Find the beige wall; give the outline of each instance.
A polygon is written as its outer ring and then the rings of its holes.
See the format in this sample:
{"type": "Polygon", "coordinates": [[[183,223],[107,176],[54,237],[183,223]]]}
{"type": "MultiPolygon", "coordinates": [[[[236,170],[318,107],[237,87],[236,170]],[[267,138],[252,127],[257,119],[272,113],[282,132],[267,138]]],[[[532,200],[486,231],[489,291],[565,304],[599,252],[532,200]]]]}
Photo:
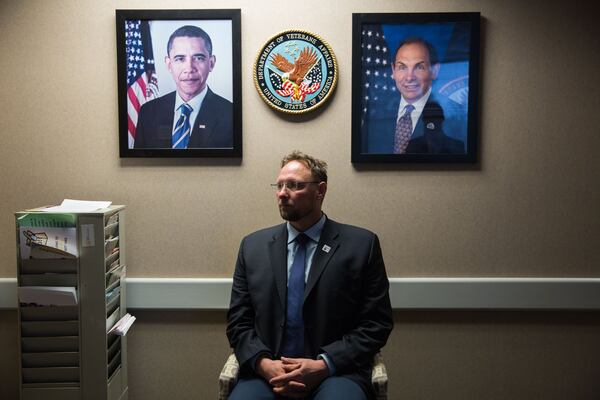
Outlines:
{"type": "MultiPolygon", "coordinates": [[[[380,235],[390,276],[600,276],[600,217],[599,110],[600,31],[592,1],[578,1],[569,7],[558,1],[314,1],[295,2],[293,9],[277,1],[29,1],[0,1],[0,129],[4,144],[0,148],[0,277],[15,277],[14,210],[58,202],[64,198],[105,199],[128,206],[128,268],[131,276],[230,277],[239,241],[247,232],[279,221],[269,184],[275,179],[279,157],[296,147],[329,161],[331,181],[324,209],[334,219],[370,228],[380,235]],[[356,168],[350,164],[351,12],[414,12],[418,11],[478,11],[482,12],[481,123],[481,162],[475,166],[412,166],[356,168]],[[243,160],[120,160],[118,154],[114,8],[242,8],[243,160]],[[268,109],[254,90],[250,69],[260,45],[275,32],[294,27],[316,32],[332,45],[340,67],[339,85],[328,107],[316,117],[286,119],[268,109]],[[295,18],[281,18],[285,12],[295,13],[295,18]]],[[[396,314],[397,324],[385,352],[390,369],[392,399],[478,398],[495,399],[596,399],[600,394],[597,380],[600,326],[597,313],[401,313],[396,314]]],[[[216,374],[227,352],[222,312],[141,312],[130,339],[131,391],[132,399],[204,399],[214,395],[216,374]]],[[[0,398],[14,399],[17,387],[16,316],[14,310],[0,312],[0,398]]]]}
{"type": "Polygon", "coordinates": [[[4,141],[0,159],[2,195],[0,225],[0,276],[15,276],[13,211],[60,201],[64,198],[105,199],[128,206],[128,265],[131,276],[231,277],[239,240],[250,231],[280,221],[268,184],[275,180],[279,157],[296,147],[329,161],[331,181],[324,209],[334,219],[370,228],[380,235],[390,276],[598,276],[600,253],[592,244],[600,239],[599,190],[600,167],[596,153],[600,145],[598,88],[600,84],[599,28],[589,1],[566,9],[561,2],[431,1],[324,2],[310,1],[294,3],[295,19],[278,17],[287,7],[276,1],[247,2],[237,1],[101,1],[5,1],[0,2],[0,89],[0,130],[4,141]],[[350,163],[351,55],[351,12],[474,11],[482,12],[481,163],[474,167],[416,166],[356,168],[350,163]],[[115,23],[114,8],[166,8],[242,8],[242,70],[244,158],[241,163],[223,160],[118,159],[115,23]],[[340,78],[334,98],[318,117],[282,118],[261,101],[252,83],[251,67],[259,47],[274,33],[294,26],[318,33],[330,43],[338,58],[340,78]]]}

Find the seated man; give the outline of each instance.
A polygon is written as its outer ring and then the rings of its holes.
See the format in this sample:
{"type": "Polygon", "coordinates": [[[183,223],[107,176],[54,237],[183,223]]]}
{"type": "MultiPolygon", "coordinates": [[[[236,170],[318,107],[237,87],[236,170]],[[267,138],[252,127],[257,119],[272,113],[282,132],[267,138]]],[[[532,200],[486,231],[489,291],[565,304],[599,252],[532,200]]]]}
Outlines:
{"type": "Polygon", "coordinates": [[[327,163],[302,153],[294,152],[282,159],[280,173],[274,186],[281,216],[288,222],[252,233],[242,240],[234,274],[227,330],[230,343],[240,364],[239,380],[231,395],[230,400],[292,398],[363,400],[373,398],[370,377],[373,357],[385,344],[393,326],[391,306],[388,292],[389,286],[378,238],[375,234],[364,229],[331,221],[321,210],[327,187],[327,163]]]}

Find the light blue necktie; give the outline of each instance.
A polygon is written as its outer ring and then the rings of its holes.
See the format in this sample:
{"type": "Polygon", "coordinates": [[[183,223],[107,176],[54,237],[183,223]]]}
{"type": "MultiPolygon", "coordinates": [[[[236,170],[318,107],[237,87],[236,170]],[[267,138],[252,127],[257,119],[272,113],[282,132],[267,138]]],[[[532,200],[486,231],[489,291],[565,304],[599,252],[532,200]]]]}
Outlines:
{"type": "Polygon", "coordinates": [[[172,149],[183,149],[187,148],[189,142],[191,131],[189,118],[193,108],[186,103],[183,103],[179,108],[181,114],[174,129],[172,137],[172,149]]]}
{"type": "Polygon", "coordinates": [[[287,296],[286,322],[281,355],[288,357],[304,357],[304,325],[302,309],[305,286],[306,245],[310,238],[301,232],[296,238],[297,248],[292,265],[288,281],[287,296]]]}

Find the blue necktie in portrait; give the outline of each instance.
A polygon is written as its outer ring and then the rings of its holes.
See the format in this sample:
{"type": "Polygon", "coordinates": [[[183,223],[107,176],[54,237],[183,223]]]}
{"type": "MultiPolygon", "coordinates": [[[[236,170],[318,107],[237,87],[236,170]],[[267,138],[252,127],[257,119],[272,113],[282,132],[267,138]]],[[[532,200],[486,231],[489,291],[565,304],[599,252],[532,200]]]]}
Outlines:
{"type": "Polygon", "coordinates": [[[414,109],[414,105],[408,104],[405,108],[405,113],[398,120],[395,131],[394,144],[394,154],[401,154],[405,153],[407,147],[411,136],[413,127],[412,122],[411,114],[414,109]]]}
{"type": "Polygon", "coordinates": [[[183,103],[179,108],[180,116],[174,129],[172,137],[172,149],[183,149],[187,148],[189,141],[191,132],[191,128],[189,118],[192,111],[192,107],[186,103],[183,103]]]}
{"type": "Polygon", "coordinates": [[[288,280],[287,299],[286,322],[285,331],[281,353],[282,356],[291,357],[304,357],[304,324],[302,311],[305,286],[306,246],[310,238],[302,233],[296,237],[297,247],[288,280]]]}

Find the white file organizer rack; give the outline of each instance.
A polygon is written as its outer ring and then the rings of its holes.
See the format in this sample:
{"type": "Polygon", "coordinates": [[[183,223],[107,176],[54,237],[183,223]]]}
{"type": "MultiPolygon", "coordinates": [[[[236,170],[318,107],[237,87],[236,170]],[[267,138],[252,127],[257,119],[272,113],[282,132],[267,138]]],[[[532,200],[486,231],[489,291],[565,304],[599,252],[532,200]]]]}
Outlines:
{"type": "Polygon", "coordinates": [[[76,228],[78,254],[76,258],[21,259],[20,240],[27,240],[18,228],[23,216],[34,214],[42,218],[48,218],[48,214],[35,209],[16,213],[18,282],[19,287],[51,287],[76,288],[77,304],[60,306],[19,304],[20,366],[20,400],[126,400],[128,396],[127,371],[127,337],[106,333],[126,312],[125,275],[125,206],[111,206],[106,209],[95,212],[70,214],[76,228]]]}

